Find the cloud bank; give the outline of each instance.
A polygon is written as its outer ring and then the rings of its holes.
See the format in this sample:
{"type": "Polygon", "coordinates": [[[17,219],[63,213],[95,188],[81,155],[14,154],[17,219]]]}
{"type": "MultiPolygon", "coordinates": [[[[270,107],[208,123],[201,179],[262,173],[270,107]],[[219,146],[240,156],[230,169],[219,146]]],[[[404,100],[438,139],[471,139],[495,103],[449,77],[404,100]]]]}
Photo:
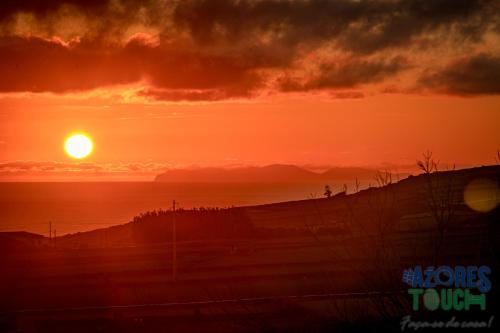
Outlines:
{"type": "Polygon", "coordinates": [[[467,96],[499,94],[500,20],[500,2],[492,0],[383,0],[379,1],[319,0],[242,0],[238,1],[206,0],[167,1],[97,0],[57,0],[52,1],[20,0],[1,2],[0,7],[0,93],[29,92],[67,93],[100,89],[116,85],[146,83],[139,95],[152,100],[181,101],[208,101],[253,97],[263,93],[267,94],[328,91],[332,97],[354,96],[361,97],[369,90],[383,91],[386,85],[397,85],[400,91],[423,92],[467,96]]]}
{"type": "Polygon", "coordinates": [[[83,179],[87,180],[91,179],[132,180],[152,180],[157,174],[162,172],[171,167],[171,165],[164,163],[147,162],[145,163],[105,163],[83,162],[75,162],[71,163],[51,161],[12,161],[0,163],[0,180],[32,180],[36,181],[59,180],[76,180],[83,179]]]}

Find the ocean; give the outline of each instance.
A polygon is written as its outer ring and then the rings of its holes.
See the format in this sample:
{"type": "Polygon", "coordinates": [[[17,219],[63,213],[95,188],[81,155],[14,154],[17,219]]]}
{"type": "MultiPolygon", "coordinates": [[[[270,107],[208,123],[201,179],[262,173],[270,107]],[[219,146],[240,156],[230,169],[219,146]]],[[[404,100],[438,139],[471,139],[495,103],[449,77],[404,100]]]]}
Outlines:
{"type": "MultiPolygon", "coordinates": [[[[25,231],[48,235],[49,231],[49,221],[53,222],[51,228],[57,230],[57,235],[91,230],[129,222],[135,216],[143,212],[156,209],[170,209],[173,199],[177,201],[182,208],[202,207],[224,207],[262,204],[293,200],[300,200],[315,197],[321,197],[324,189],[322,184],[188,184],[179,184],[152,182],[55,182],[51,183],[35,182],[18,183],[0,183],[0,231],[25,231]]],[[[331,187],[336,191],[340,191],[340,184],[331,187]]]]}

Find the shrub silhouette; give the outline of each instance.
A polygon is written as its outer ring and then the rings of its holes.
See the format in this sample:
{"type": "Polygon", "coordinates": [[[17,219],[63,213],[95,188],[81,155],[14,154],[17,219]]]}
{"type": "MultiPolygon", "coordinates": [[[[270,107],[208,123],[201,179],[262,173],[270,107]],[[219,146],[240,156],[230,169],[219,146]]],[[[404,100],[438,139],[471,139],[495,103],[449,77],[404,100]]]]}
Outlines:
{"type": "MultiPolygon", "coordinates": [[[[238,238],[250,238],[255,235],[255,231],[249,219],[241,209],[235,208],[202,208],[188,210],[182,209],[176,210],[175,214],[177,229],[177,239],[182,241],[238,238]]],[[[172,238],[172,219],[173,215],[172,211],[166,210],[148,211],[135,217],[132,222],[132,236],[135,243],[146,243],[169,242],[172,238]]]]}

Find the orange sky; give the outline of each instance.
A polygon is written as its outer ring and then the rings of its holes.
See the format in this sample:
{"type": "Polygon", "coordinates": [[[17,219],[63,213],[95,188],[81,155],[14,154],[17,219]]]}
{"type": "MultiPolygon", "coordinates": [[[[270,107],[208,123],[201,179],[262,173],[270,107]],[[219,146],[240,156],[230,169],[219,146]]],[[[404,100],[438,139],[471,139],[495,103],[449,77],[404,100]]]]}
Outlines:
{"type": "Polygon", "coordinates": [[[45,4],[29,0],[0,7],[0,180],[82,179],[148,179],[168,167],[287,163],[302,165],[332,165],[404,168],[412,164],[429,148],[442,162],[463,165],[492,164],[500,144],[500,82],[499,3],[494,1],[441,1],[435,3],[399,0],[374,2],[360,1],[194,1],[55,1],[45,4]],[[62,149],[65,137],[74,131],[84,131],[94,139],[95,150],[89,158],[75,163],[62,149]]]}

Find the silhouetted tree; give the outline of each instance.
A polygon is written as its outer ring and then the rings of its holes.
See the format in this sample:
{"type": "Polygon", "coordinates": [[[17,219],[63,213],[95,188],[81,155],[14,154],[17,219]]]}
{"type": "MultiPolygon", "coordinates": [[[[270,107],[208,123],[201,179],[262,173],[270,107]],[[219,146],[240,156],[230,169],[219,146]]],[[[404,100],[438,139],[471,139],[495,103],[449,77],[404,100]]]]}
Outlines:
{"type": "MultiPolygon", "coordinates": [[[[453,187],[453,177],[444,175],[439,172],[439,161],[435,160],[431,151],[427,151],[423,156],[423,160],[417,160],[417,166],[426,174],[426,186],[427,202],[431,213],[436,224],[437,235],[434,252],[434,263],[438,264],[440,254],[450,222],[453,218],[455,214],[457,196],[453,187]]],[[[454,170],[454,165],[452,170],[454,170]]]]}
{"type": "Polygon", "coordinates": [[[358,178],[356,176],[354,187],[354,191],[355,193],[359,192],[361,184],[360,183],[358,178]]]}
{"type": "Polygon", "coordinates": [[[392,174],[390,171],[386,170],[384,172],[378,171],[377,172],[375,176],[375,180],[379,187],[384,187],[388,185],[392,184],[392,174]]]}
{"type": "Polygon", "coordinates": [[[325,185],[325,190],[324,195],[326,198],[330,198],[332,196],[332,192],[329,185],[325,185]]]}

